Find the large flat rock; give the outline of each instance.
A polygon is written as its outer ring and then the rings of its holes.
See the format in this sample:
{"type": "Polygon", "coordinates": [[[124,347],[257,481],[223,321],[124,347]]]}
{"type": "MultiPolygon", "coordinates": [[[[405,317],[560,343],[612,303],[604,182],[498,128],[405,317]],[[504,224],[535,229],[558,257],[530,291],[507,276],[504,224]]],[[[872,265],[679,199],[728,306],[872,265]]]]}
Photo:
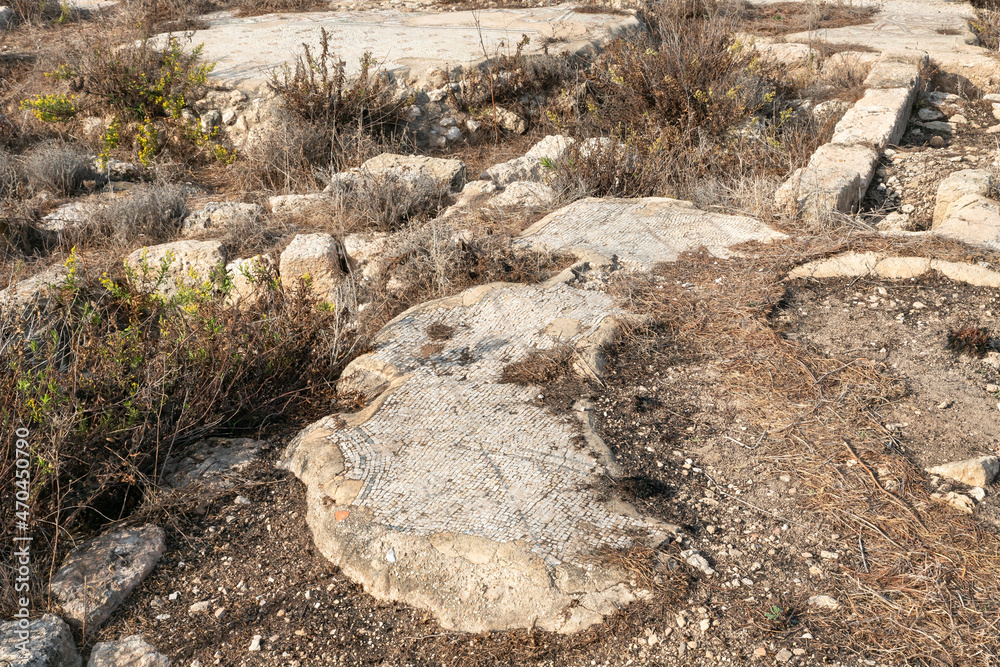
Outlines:
{"type": "Polygon", "coordinates": [[[358,73],[363,55],[367,52],[385,69],[406,80],[421,82],[430,69],[446,69],[478,63],[484,59],[484,49],[490,57],[513,52],[524,34],[530,39],[524,55],[541,53],[546,47],[551,54],[562,51],[577,52],[595,48],[622,31],[636,29],[641,25],[635,17],[574,12],[570,5],[552,7],[434,13],[406,13],[394,11],[322,12],[275,14],[246,18],[221,14],[208,17],[209,28],[193,32],[191,44],[204,44],[203,56],[217,64],[211,78],[252,90],[266,84],[271,70],[295,59],[306,43],[315,55],[320,52],[320,29],[325,29],[338,56],[345,61],[348,75],[358,73]]]}
{"type": "Polygon", "coordinates": [[[613,493],[600,490],[602,479],[618,471],[607,449],[589,427],[589,416],[581,404],[573,415],[554,415],[536,399],[546,388],[501,383],[503,368],[535,351],[570,345],[578,361],[595,373],[600,366],[595,350],[613,333],[615,317],[623,316],[607,294],[556,284],[539,286],[495,284],[410,309],[388,325],[377,338],[374,352],[350,364],[338,389],[376,397],[362,413],[331,415],[310,426],[290,444],[283,464],[307,484],[307,518],[320,551],[376,598],[401,601],[433,612],[444,628],[473,632],[530,627],[569,633],[592,625],[648,591],[601,554],[638,543],[657,544],[674,528],[646,518],[613,493]]]}
{"type": "Polygon", "coordinates": [[[883,3],[871,23],[785,35],[785,41],[807,43],[814,41],[824,41],[835,44],[860,44],[879,51],[893,51],[907,48],[938,52],[969,52],[976,39],[967,22],[975,19],[975,11],[968,2],[954,2],[947,0],[890,0],[883,3]]]}
{"type": "Polygon", "coordinates": [[[583,258],[589,255],[615,256],[625,268],[647,270],[659,262],[674,261],[680,253],[704,247],[715,256],[726,257],[730,246],[751,241],[768,241],[784,238],[783,234],[752,218],[705,212],[684,201],[662,198],[626,199],[603,199],[589,198],[580,200],[549,215],[527,229],[521,236],[521,241],[542,250],[574,253],[583,258]]]}
{"type": "Polygon", "coordinates": [[[1000,65],[992,53],[978,45],[978,40],[970,28],[969,22],[976,20],[975,8],[968,2],[956,2],[948,0],[890,0],[882,3],[871,23],[790,34],[785,36],[785,41],[811,44],[822,42],[838,45],[862,45],[877,51],[896,52],[903,50],[918,50],[927,52],[941,71],[971,82],[984,90],[1000,84],[1000,65]]]}

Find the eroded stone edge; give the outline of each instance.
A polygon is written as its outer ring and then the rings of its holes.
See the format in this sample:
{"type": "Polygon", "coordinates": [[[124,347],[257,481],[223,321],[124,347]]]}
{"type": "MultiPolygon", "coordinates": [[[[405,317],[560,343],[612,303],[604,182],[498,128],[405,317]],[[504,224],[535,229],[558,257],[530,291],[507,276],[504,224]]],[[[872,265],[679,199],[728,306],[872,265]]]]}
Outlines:
{"type": "MultiPolygon", "coordinates": [[[[606,563],[587,569],[567,562],[551,567],[521,542],[499,542],[479,536],[442,532],[429,535],[403,534],[374,521],[366,508],[352,506],[350,510],[333,510],[351,504],[359,489],[346,479],[336,488],[322,488],[316,481],[337,477],[346,471],[343,455],[331,441],[330,417],[310,425],[290,443],[279,466],[298,476],[307,487],[307,522],[323,555],[377,599],[404,602],[433,612],[443,628],[474,632],[531,627],[562,633],[577,632],[598,623],[631,602],[648,597],[651,592],[635,584],[630,573],[606,563]],[[478,598],[489,605],[492,613],[476,614],[460,605],[447,604],[457,599],[468,605],[471,591],[482,591],[478,598]],[[389,553],[396,562],[405,563],[417,555],[424,560],[419,570],[400,571],[388,558],[389,553]],[[548,596],[527,599],[520,593],[531,586],[551,592],[548,596]],[[503,606],[517,609],[500,615],[493,610],[503,606]],[[507,605],[491,604],[506,596],[507,605]]],[[[360,413],[335,415],[345,429],[361,425],[374,416],[392,393],[405,384],[410,376],[368,354],[353,361],[352,388],[377,395],[360,413]]],[[[598,376],[603,366],[601,347],[614,340],[620,324],[610,316],[577,345],[577,369],[598,376]]],[[[520,285],[508,283],[494,283],[473,288],[461,294],[413,306],[384,327],[385,336],[399,320],[421,312],[474,305],[492,291],[520,285]]],[[[595,460],[612,475],[620,472],[611,452],[592,426],[592,416],[586,405],[578,404],[576,411],[581,434],[595,460]]],[[[603,502],[611,512],[642,520],[649,526],[650,542],[657,543],[680,530],[675,526],[644,517],[636,508],[618,497],[603,502]]],[[[546,286],[565,281],[552,278],[546,286]]],[[[593,260],[607,262],[607,258],[596,256],[593,260]]]]}
{"type": "Polygon", "coordinates": [[[952,262],[913,256],[905,257],[872,252],[860,253],[852,251],[801,265],[788,273],[787,279],[809,278],[820,279],[824,278],[857,277],[870,276],[896,280],[917,277],[935,269],[949,279],[979,287],[1000,288],[1000,273],[984,267],[964,262],[952,262]]]}

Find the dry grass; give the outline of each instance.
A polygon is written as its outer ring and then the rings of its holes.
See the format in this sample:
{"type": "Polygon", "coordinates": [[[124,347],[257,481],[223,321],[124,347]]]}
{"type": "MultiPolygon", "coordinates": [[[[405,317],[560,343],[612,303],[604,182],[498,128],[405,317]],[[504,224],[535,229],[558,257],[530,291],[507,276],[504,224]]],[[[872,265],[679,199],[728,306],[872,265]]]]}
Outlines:
{"type": "Polygon", "coordinates": [[[58,19],[64,15],[63,8],[58,0],[10,0],[7,4],[14,12],[19,21],[26,23],[38,23],[58,19]]]}
{"type": "Polygon", "coordinates": [[[964,326],[948,331],[946,347],[960,354],[966,354],[976,357],[984,357],[988,349],[989,337],[989,331],[981,327],[964,326]]]}
{"type": "Polygon", "coordinates": [[[280,12],[302,12],[317,9],[324,8],[329,4],[316,0],[235,0],[235,11],[238,16],[252,16],[280,12]]]}
{"type": "Polygon", "coordinates": [[[35,191],[46,191],[59,196],[70,196],[81,190],[86,180],[93,177],[89,158],[83,150],[70,144],[52,144],[38,147],[29,152],[24,160],[24,168],[31,186],[35,191]]]}
{"type": "Polygon", "coordinates": [[[774,36],[814,30],[829,29],[868,23],[878,10],[874,7],[864,7],[838,2],[783,2],[772,4],[756,4],[749,2],[743,2],[741,7],[737,10],[745,32],[758,35],[774,36]]]}
{"type": "Polygon", "coordinates": [[[544,387],[559,380],[572,373],[572,363],[574,356],[574,351],[572,347],[565,345],[543,350],[533,350],[522,359],[505,366],[502,371],[500,382],[522,385],[534,385],[544,387]]]}
{"type": "Polygon", "coordinates": [[[442,341],[451,339],[455,331],[455,327],[438,322],[436,322],[427,327],[426,332],[431,340],[438,341],[442,341]]]}
{"type": "MultiPolygon", "coordinates": [[[[0,321],[0,389],[6,397],[0,408],[0,478],[11,480],[14,430],[22,426],[32,433],[33,524],[36,604],[43,604],[47,566],[65,552],[65,535],[84,535],[130,513],[150,491],[166,458],[185,444],[207,436],[256,433],[270,423],[309,411],[313,401],[328,405],[338,373],[365,346],[364,329],[350,326],[348,318],[357,315],[358,284],[346,279],[336,297],[337,309],[318,308],[307,288],[288,294],[262,283],[263,298],[253,306],[230,307],[222,297],[227,286],[216,276],[211,289],[179,295],[169,302],[132,286],[118,260],[101,266],[78,260],[75,277],[59,286],[56,298],[39,312],[4,312],[0,321]]],[[[0,507],[3,545],[0,549],[0,580],[9,573],[13,506],[0,507]]],[[[14,607],[11,587],[0,588],[0,613],[9,616],[14,607]]]]}
{"type": "MultiPolygon", "coordinates": [[[[810,624],[823,627],[828,642],[897,664],[985,665],[996,659],[996,629],[1000,624],[1000,583],[995,576],[1000,563],[1000,537],[930,498],[927,475],[905,457],[879,417],[880,408],[906,391],[885,367],[863,358],[827,356],[808,346],[785,339],[769,320],[784,295],[783,276],[794,265],[836,252],[869,249],[885,240],[859,242],[821,240],[752,247],[747,258],[724,261],[705,255],[692,254],[646,278],[621,282],[615,290],[624,305],[667,326],[685,348],[717,363],[727,392],[748,406],[744,417],[764,434],[759,447],[780,464],[793,464],[811,492],[802,501],[848,543],[859,547],[842,560],[834,584],[846,609],[841,613],[811,616],[810,624]],[[714,280],[725,272],[725,281],[714,280]]],[[[924,254],[926,246],[895,241],[894,250],[901,255],[924,254]]]]}
{"type": "Polygon", "coordinates": [[[972,3],[976,8],[976,18],[968,23],[984,47],[993,50],[1000,50],[1000,6],[991,0],[981,1],[972,3]]]}
{"type": "MultiPolygon", "coordinates": [[[[817,120],[811,113],[798,111],[792,102],[802,93],[781,66],[763,65],[758,53],[737,35],[743,28],[739,15],[725,5],[684,0],[649,4],[643,14],[650,28],[649,32],[613,41],[587,70],[584,84],[567,88],[545,109],[549,132],[608,139],[603,149],[582,151],[580,144],[553,172],[554,183],[571,198],[581,196],[664,196],[697,201],[697,194],[709,191],[749,195],[752,203],[769,202],[774,190],[770,188],[804,163],[831,132],[836,119],[817,120]],[[769,188],[767,192],[750,192],[750,185],[769,188]]],[[[767,217],[771,211],[742,208],[745,213],[767,217]]]]}
{"type": "Polygon", "coordinates": [[[172,239],[179,231],[183,217],[187,214],[186,195],[183,187],[174,185],[142,184],[133,188],[124,196],[101,202],[92,206],[88,221],[83,228],[72,234],[74,243],[83,244],[89,247],[97,245],[121,253],[128,252],[138,245],[151,245],[172,239]]]}

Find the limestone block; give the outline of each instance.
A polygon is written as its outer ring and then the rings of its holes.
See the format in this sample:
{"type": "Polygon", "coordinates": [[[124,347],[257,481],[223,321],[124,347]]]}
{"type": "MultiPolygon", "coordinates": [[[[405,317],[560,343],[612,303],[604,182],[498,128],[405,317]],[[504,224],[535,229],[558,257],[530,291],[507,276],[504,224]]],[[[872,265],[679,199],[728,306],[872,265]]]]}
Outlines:
{"type": "Polygon", "coordinates": [[[82,662],[69,627],[62,619],[52,614],[45,614],[40,618],[27,622],[23,628],[18,620],[0,623],[0,665],[7,667],[80,667],[82,662]],[[22,641],[26,641],[26,652],[18,646],[22,641]]]}
{"type": "Polygon", "coordinates": [[[287,292],[298,288],[300,280],[305,279],[309,284],[314,295],[323,300],[329,300],[333,298],[343,278],[340,261],[340,248],[335,238],[329,234],[314,233],[310,234],[298,234],[281,254],[279,260],[279,272],[282,286],[287,292]]]}
{"type": "Polygon", "coordinates": [[[966,169],[952,173],[941,182],[938,188],[936,202],[932,220],[932,228],[942,223],[951,205],[966,195],[988,196],[991,185],[991,174],[985,170],[966,169]]]}
{"type": "Polygon", "coordinates": [[[806,216],[816,219],[834,212],[853,212],[861,200],[874,173],[879,155],[874,149],[859,145],[841,145],[830,143],[822,146],[814,153],[806,167],[796,171],[792,178],[778,189],[775,201],[792,216],[806,216]]]}
{"type": "MultiPolygon", "coordinates": [[[[519,134],[524,134],[527,130],[527,123],[523,118],[503,107],[497,106],[495,112],[496,122],[502,129],[519,134]]],[[[492,116],[492,112],[488,112],[487,116],[492,116]]]]}
{"type": "Polygon", "coordinates": [[[843,145],[864,144],[879,150],[890,144],[897,143],[905,130],[912,103],[916,93],[916,87],[881,89],[870,88],[845,114],[835,128],[831,143],[843,145]]]}
{"type": "Polygon", "coordinates": [[[377,260],[384,254],[388,247],[389,235],[377,233],[358,233],[345,236],[342,242],[349,266],[352,271],[356,271],[377,260]]]}
{"type": "Polygon", "coordinates": [[[1000,457],[993,455],[989,455],[957,462],[951,462],[926,469],[929,474],[941,476],[974,487],[985,487],[993,483],[1000,469],[1000,457]]]}
{"type": "Polygon", "coordinates": [[[1000,248],[1000,205],[997,201],[973,194],[967,195],[952,203],[942,221],[931,229],[935,235],[968,243],[996,248],[1000,248]]]}
{"type": "Polygon", "coordinates": [[[466,182],[466,167],[460,160],[436,158],[421,156],[409,156],[385,153],[364,162],[359,170],[363,174],[385,179],[393,179],[408,185],[414,193],[424,197],[439,197],[448,193],[460,191],[466,182]]]}
{"type": "Polygon", "coordinates": [[[266,254],[246,258],[238,259],[226,265],[226,271],[232,287],[227,295],[227,303],[234,305],[250,306],[256,303],[270,288],[268,284],[278,273],[270,255],[266,254]]]}
{"type": "Polygon", "coordinates": [[[555,202],[558,196],[554,190],[545,184],[525,181],[517,181],[507,185],[501,193],[490,199],[488,206],[495,208],[505,208],[536,209],[549,207],[555,202]]]}
{"type": "Polygon", "coordinates": [[[1000,287],[1000,273],[975,264],[963,262],[950,262],[919,257],[889,257],[879,253],[866,253],[847,252],[832,257],[803,264],[789,272],[788,278],[810,278],[817,279],[839,277],[875,276],[890,279],[903,279],[914,278],[932,270],[937,271],[952,280],[982,287],[1000,287]]]}
{"type": "Polygon", "coordinates": [[[499,186],[504,186],[515,181],[532,181],[539,182],[543,181],[546,174],[546,164],[553,164],[563,158],[574,143],[574,139],[560,135],[549,135],[533,146],[524,156],[490,167],[479,177],[484,180],[489,180],[499,186]]]}
{"type": "Polygon", "coordinates": [[[496,193],[499,189],[492,181],[476,180],[467,183],[455,198],[453,204],[438,215],[439,219],[446,219],[475,210],[481,205],[492,195],[496,193]]]}
{"type": "Polygon", "coordinates": [[[968,496],[952,491],[944,493],[936,492],[931,494],[931,497],[944,503],[961,512],[968,514],[972,514],[975,507],[975,502],[968,496]]]}
{"type": "Polygon", "coordinates": [[[70,553],[51,581],[50,591],[60,602],[64,616],[72,626],[85,628],[86,635],[94,634],[132,591],[153,569],[165,551],[164,532],[160,527],[149,524],[138,528],[127,528],[115,530],[85,542],[70,553]]]}
{"type": "Polygon", "coordinates": [[[186,490],[202,489],[215,492],[222,491],[231,487],[242,480],[244,470],[258,459],[264,442],[248,438],[211,438],[200,442],[190,449],[190,453],[182,458],[169,460],[164,467],[162,479],[164,484],[170,488],[186,490]]]}
{"type": "Polygon", "coordinates": [[[164,296],[174,296],[182,289],[204,289],[213,279],[215,271],[221,269],[224,261],[223,245],[216,241],[195,241],[187,240],[145,247],[135,251],[126,258],[126,263],[135,274],[134,279],[138,287],[153,290],[164,296]]]}
{"type": "MultiPolygon", "coordinates": [[[[71,269],[61,263],[50,267],[31,277],[14,284],[0,291],[0,311],[22,311],[34,305],[38,306],[45,313],[59,289],[70,277],[71,269]]],[[[74,272],[75,279],[82,280],[82,275],[74,272]]]]}
{"type": "Polygon", "coordinates": [[[267,200],[273,214],[286,216],[300,215],[312,209],[332,205],[334,200],[330,193],[323,192],[321,193],[297,194],[272,196],[267,200]]]}
{"type": "Polygon", "coordinates": [[[167,657],[156,651],[155,647],[144,641],[141,635],[131,635],[119,641],[111,642],[101,642],[94,645],[86,667],[169,667],[171,663],[167,657]]]}
{"type": "Polygon", "coordinates": [[[917,64],[890,58],[880,58],[871,69],[864,82],[865,87],[871,89],[892,89],[896,88],[915,89],[920,81],[920,68],[917,64]]]}
{"type": "Polygon", "coordinates": [[[257,204],[237,202],[209,202],[201,210],[195,211],[188,215],[183,222],[182,232],[185,236],[209,230],[215,231],[242,227],[256,222],[264,213],[264,209],[257,204]]]}
{"type": "Polygon", "coordinates": [[[37,227],[44,231],[56,233],[63,233],[83,227],[89,219],[91,208],[87,203],[76,201],[61,206],[44,216],[37,227]]]}

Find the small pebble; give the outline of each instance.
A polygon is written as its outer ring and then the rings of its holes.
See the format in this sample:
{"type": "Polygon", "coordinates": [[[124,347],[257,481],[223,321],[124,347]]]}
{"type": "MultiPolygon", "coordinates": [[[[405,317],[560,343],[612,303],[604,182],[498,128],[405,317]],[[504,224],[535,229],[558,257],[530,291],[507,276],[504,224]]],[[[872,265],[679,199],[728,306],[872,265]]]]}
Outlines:
{"type": "Polygon", "coordinates": [[[208,610],[210,606],[211,602],[209,601],[202,601],[192,604],[189,608],[189,613],[194,614],[203,612],[208,610]]]}
{"type": "Polygon", "coordinates": [[[254,635],[251,642],[249,649],[252,652],[262,650],[260,645],[262,637],[261,635],[254,635]]]}

